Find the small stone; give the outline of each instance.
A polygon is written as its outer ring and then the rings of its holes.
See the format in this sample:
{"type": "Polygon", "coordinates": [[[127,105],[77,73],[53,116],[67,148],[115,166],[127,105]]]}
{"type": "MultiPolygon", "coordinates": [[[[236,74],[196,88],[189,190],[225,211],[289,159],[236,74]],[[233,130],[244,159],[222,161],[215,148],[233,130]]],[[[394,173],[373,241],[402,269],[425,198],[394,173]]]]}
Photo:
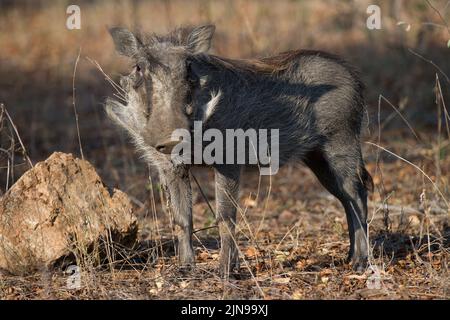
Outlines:
{"type": "Polygon", "coordinates": [[[295,217],[293,213],[291,211],[287,210],[283,210],[281,214],[279,215],[278,220],[282,223],[289,223],[293,222],[293,221],[295,217]]]}

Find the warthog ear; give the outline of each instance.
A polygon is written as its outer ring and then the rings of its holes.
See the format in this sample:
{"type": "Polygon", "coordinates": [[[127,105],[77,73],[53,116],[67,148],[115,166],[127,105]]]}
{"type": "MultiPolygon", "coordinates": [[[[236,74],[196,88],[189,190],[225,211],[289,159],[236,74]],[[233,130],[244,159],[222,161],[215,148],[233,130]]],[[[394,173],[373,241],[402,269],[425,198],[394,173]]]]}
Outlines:
{"type": "Polygon", "coordinates": [[[204,25],[195,28],[192,30],[187,39],[187,46],[190,51],[195,54],[207,52],[210,48],[212,39],[215,29],[215,25],[204,25]]]}
{"type": "Polygon", "coordinates": [[[138,51],[138,41],[133,33],[125,28],[116,27],[108,29],[113,39],[115,46],[116,51],[120,54],[129,57],[135,56],[138,51]]]}

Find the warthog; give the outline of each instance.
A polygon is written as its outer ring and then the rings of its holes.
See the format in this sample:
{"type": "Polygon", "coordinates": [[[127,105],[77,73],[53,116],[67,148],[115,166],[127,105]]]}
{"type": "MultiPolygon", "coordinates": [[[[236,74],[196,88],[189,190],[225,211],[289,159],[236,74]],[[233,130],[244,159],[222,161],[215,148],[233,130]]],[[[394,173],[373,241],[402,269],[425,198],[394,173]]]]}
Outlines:
{"type": "MultiPolygon", "coordinates": [[[[367,193],[373,186],[371,177],[365,168],[360,145],[360,136],[364,113],[363,86],[354,69],[342,59],[324,52],[302,50],[285,52],[275,56],[252,60],[235,60],[208,54],[215,27],[210,24],[193,28],[180,28],[166,35],[133,33],[124,28],[111,28],[110,32],[119,53],[132,59],[134,66],[130,74],[120,78],[126,104],[109,98],[106,103],[106,111],[110,118],[127,131],[144,159],[158,168],[161,182],[168,194],[178,230],[178,256],[181,265],[193,265],[195,259],[192,241],[192,200],[189,170],[193,165],[173,161],[170,152],[178,141],[172,139],[172,132],[176,129],[192,130],[194,121],[202,121],[203,130],[213,128],[223,132],[227,129],[279,129],[279,164],[283,165],[289,161],[301,161],[310,168],[324,187],[340,201],[345,209],[350,239],[349,260],[358,271],[365,268],[368,256],[367,223],[367,193]]],[[[221,238],[220,272],[226,274],[238,267],[239,259],[234,237],[236,218],[236,208],[242,164],[211,164],[215,171],[216,193],[216,216],[221,238]]]]}

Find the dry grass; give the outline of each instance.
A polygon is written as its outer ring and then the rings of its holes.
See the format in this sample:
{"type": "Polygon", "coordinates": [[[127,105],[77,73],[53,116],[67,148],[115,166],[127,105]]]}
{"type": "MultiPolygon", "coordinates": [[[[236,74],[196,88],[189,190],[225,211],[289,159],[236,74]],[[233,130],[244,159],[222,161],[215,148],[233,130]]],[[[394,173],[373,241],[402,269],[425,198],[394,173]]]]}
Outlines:
{"type": "MultiPolygon", "coordinates": [[[[380,271],[381,289],[367,289],[367,280],[371,275],[370,270],[363,275],[355,274],[345,262],[348,245],[347,226],[340,203],[325,192],[305,167],[285,167],[273,178],[269,202],[265,201],[269,186],[269,180],[261,181],[259,201],[255,201],[255,192],[259,177],[256,172],[247,172],[240,202],[243,207],[240,211],[237,240],[240,246],[242,263],[240,275],[224,281],[217,276],[218,240],[217,229],[209,228],[213,220],[207,204],[196,187],[195,223],[196,237],[197,268],[191,271],[180,270],[177,266],[170,217],[162,212],[160,203],[153,204],[151,193],[137,212],[140,218],[140,245],[132,250],[114,247],[114,262],[107,258],[99,266],[85,259],[90,255],[82,255],[82,287],[78,290],[68,290],[66,284],[67,276],[62,269],[48,270],[28,278],[3,276],[0,288],[0,297],[8,299],[49,298],[116,299],[185,299],[194,297],[200,299],[244,298],[289,299],[367,299],[448,299],[450,284],[448,268],[450,244],[449,212],[440,196],[419,170],[391,156],[380,155],[377,173],[374,177],[377,192],[370,197],[370,237],[373,254],[371,262],[380,271]]],[[[402,137],[401,142],[391,145],[391,150],[420,165],[423,170],[430,173],[435,167],[432,148],[428,148],[411,138],[402,137]]],[[[214,189],[211,172],[197,170],[195,174],[211,202],[214,189]]],[[[448,194],[448,176],[450,162],[448,157],[441,162],[442,176],[436,183],[448,194]]],[[[376,172],[376,164],[371,158],[376,156],[376,150],[367,149],[370,172],[376,172]]],[[[399,130],[398,136],[406,134],[399,130]]]]}
{"type": "MultiPolygon", "coordinates": [[[[0,96],[5,103],[23,140],[23,147],[18,142],[16,132],[2,112],[1,147],[7,151],[7,157],[1,157],[1,182],[7,188],[28,167],[21,151],[25,146],[33,162],[45,158],[54,150],[79,153],[81,140],[84,157],[95,165],[106,182],[127,192],[133,200],[140,222],[139,245],[131,250],[114,246],[100,265],[82,251],[77,257],[81,267],[82,287],[77,290],[68,290],[64,268],[46,270],[29,277],[0,276],[0,299],[68,298],[105,299],[263,298],[268,299],[448,299],[450,284],[448,268],[450,244],[449,209],[450,143],[449,118],[445,103],[450,101],[447,78],[450,62],[446,45],[450,35],[447,29],[429,23],[442,25],[450,11],[446,1],[411,1],[398,10],[387,1],[380,1],[383,15],[383,31],[368,31],[365,27],[365,9],[370,1],[280,1],[275,5],[270,1],[214,1],[152,1],[96,2],[81,4],[83,21],[81,31],[66,31],[64,4],[58,2],[38,8],[12,7],[0,14],[0,21],[2,50],[0,54],[0,96]],[[358,275],[344,262],[348,248],[347,228],[344,213],[338,201],[329,196],[307,169],[300,166],[284,167],[275,177],[261,179],[256,172],[246,172],[239,205],[237,239],[243,260],[240,276],[222,281],[217,275],[218,235],[208,204],[194,184],[194,214],[197,266],[193,271],[178,270],[174,253],[173,226],[154,172],[148,177],[148,170],[135,156],[125,137],[117,133],[105,119],[101,106],[102,98],[113,93],[103,76],[86,58],[95,59],[112,78],[126,67],[115,54],[105,26],[123,24],[163,33],[175,25],[211,21],[218,26],[214,52],[232,57],[247,57],[296,48],[318,48],[340,53],[360,68],[367,86],[369,124],[365,133],[365,155],[376,186],[369,203],[371,256],[372,269],[378,270],[381,281],[380,289],[367,289],[371,274],[358,275]],[[74,121],[73,91],[76,87],[78,121],[74,121]],[[411,24],[410,32],[397,25],[398,20],[411,24]],[[79,62],[77,56],[81,46],[82,52],[79,62]]],[[[195,173],[207,199],[214,205],[213,172],[198,169],[195,173]]],[[[106,241],[107,249],[114,245],[106,241]]]]}

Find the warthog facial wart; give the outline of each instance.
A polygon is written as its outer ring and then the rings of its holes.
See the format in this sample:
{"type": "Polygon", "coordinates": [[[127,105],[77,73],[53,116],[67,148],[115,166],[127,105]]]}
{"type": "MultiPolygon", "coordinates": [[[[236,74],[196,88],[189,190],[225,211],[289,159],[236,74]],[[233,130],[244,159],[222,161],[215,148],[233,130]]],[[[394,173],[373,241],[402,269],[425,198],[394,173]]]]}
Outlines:
{"type": "Polygon", "coordinates": [[[365,167],[361,150],[360,139],[364,112],[363,85],[355,69],[339,57],[321,51],[295,50],[264,58],[247,60],[229,59],[208,53],[215,29],[211,24],[192,28],[179,28],[165,35],[133,33],[124,28],[114,28],[110,30],[117,51],[132,60],[134,66],[129,75],[120,78],[120,96],[123,102],[108,98],[105,109],[110,118],[127,132],[145,160],[157,167],[162,185],[168,193],[176,225],[180,226],[178,236],[178,254],[181,265],[193,265],[195,256],[192,244],[192,195],[189,171],[193,166],[208,166],[214,169],[216,185],[216,215],[221,239],[220,272],[225,275],[239,266],[238,252],[235,239],[236,207],[239,197],[241,170],[244,166],[262,166],[268,174],[278,172],[278,168],[289,162],[301,162],[310,168],[324,187],[341,202],[346,213],[350,240],[349,258],[355,268],[361,271],[365,268],[368,256],[367,222],[367,193],[373,186],[371,177],[365,167]]]}

